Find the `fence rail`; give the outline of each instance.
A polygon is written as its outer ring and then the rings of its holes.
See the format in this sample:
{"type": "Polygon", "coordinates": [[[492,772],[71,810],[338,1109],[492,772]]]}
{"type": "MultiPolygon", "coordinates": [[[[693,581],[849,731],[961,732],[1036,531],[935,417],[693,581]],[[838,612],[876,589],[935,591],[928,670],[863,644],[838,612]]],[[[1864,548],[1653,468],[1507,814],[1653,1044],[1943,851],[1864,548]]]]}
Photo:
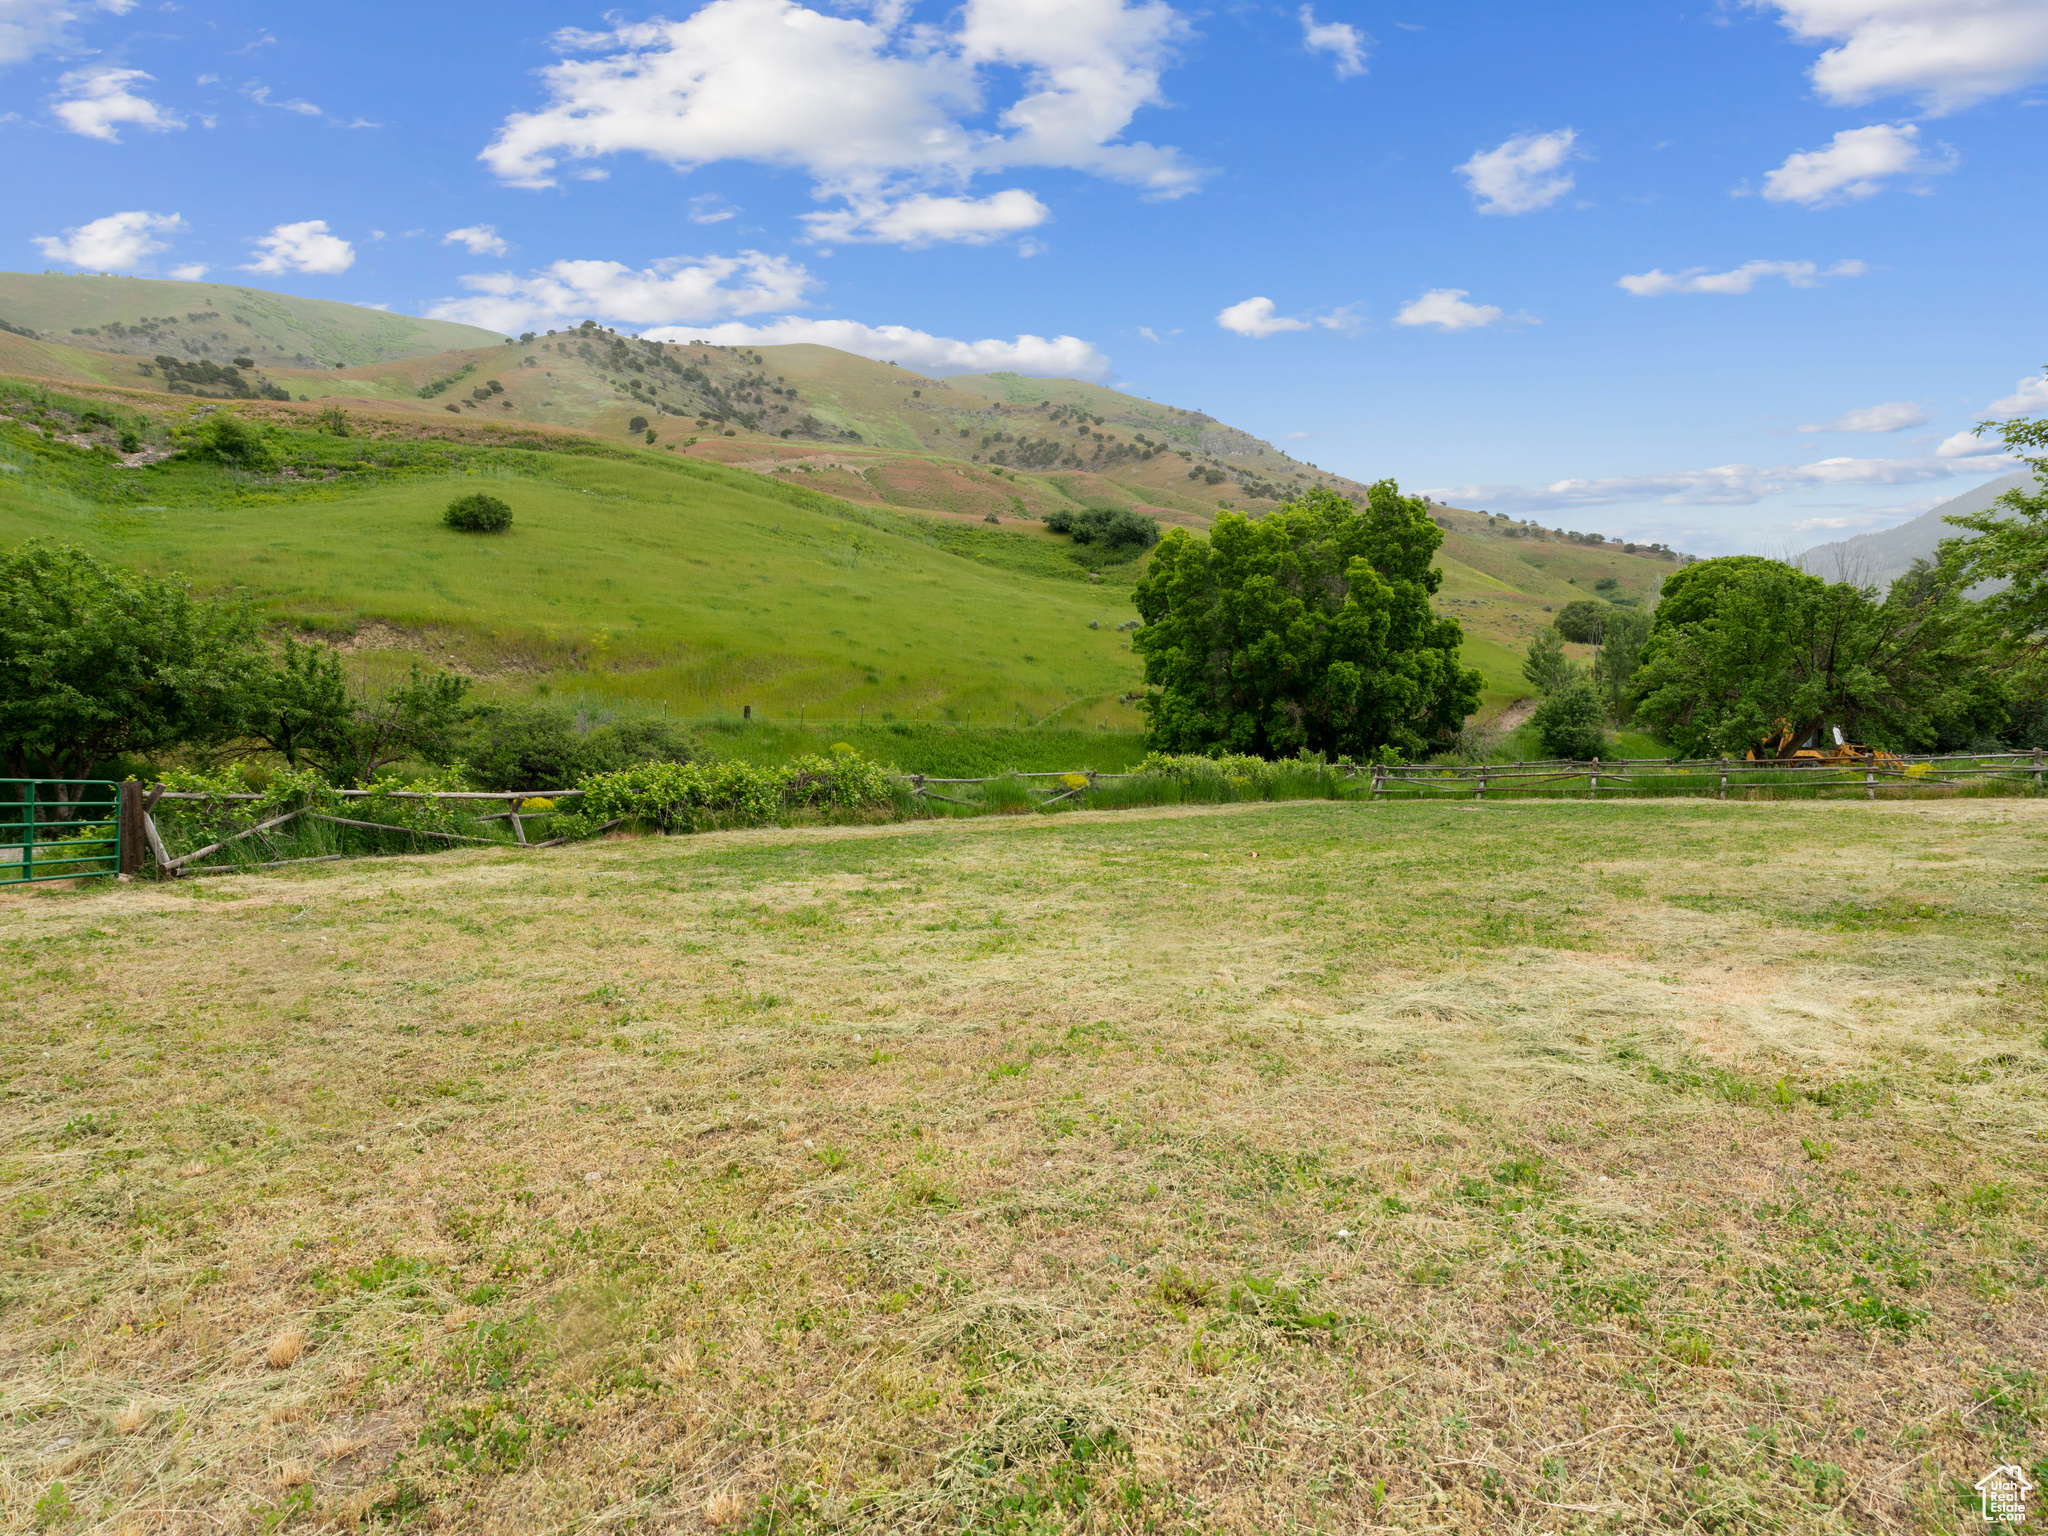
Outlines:
{"type": "Polygon", "coordinates": [[[336,815],[309,805],[291,809],[220,837],[202,847],[174,856],[167,851],[155,813],[162,802],[240,805],[266,799],[258,793],[178,791],[159,785],[146,789],[131,782],[121,786],[125,802],[134,801],[134,815],[159,877],[172,878],[323,861],[345,855],[325,853],[310,857],[292,857],[243,863],[201,863],[205,859],[295,822],[391,833],[446,843],[543,849],[561,845],[570,839],[556,838],[535,842],[528,838],[527,822],[550,815],[552,811],[527,808],[533,800],[556,802],[585,795],[582,789],[499,791],[395,791],[338,790],[337,797],[348,801],[376,798],[414,803],[449,802],[459,806],[504,805],[504,810],[469,818],[476,823],[507,822],[513,835],[512,843],[450,831],[336,815]]]}
{"type": "MultiPolygon", "coordinates": [[[[561,846],[571,837],[528,838],[528,822],[554,814],[553,803],[584,796],[584,790],[335,792],[338,799],[446,803],[471,809],[473,825],[507,822],[513,840],[339,815],[313,804],[280,811],[179,855],[169,853],[158,818],[159,807],[199,803],[229,807],[259,803],[267,797],[254,793],[190,791],[97,780],[0,780],[0,885],[142,872],[146,861],[162,879],[318,862],[347,855],[338,851],[246,862],[203,862],[298,822],[456,844],[540,850],[561,846]]],[[[2007,782],[2039,794],[2048,788],[2048,752],[1893,755],[1867,752],[1852,760],[1818,763],[1724,758],[1533,760],[1501,764],[1299,764],[1300,769],[1325,778],[1316,793],[1384,801],[1469,798],[1483,802],[1489,794],[1607,799],[1663,795],[1728,797],[1730,791],[1859,789],[1871,801],[1883,790],[1964,787],[1973,780],[2007,782]]],[[[932,817],[935,802],[971,811],[1002,809],[1045,811],[1086,801],[1093,790],[1163,775],[1078,769],[965,777],[901,774],[913,812],[932,817]],[[1015,783],[1023,796],[998,805],[966,794],[994,783],[1015,783]]],[[[1263,798],[1269,791],[1251,781],[1218,780],[1229,799],[1242,787],[1263,798]]],[[[1193,798],[1210,798],[1205,784],[1193,798]]]]}

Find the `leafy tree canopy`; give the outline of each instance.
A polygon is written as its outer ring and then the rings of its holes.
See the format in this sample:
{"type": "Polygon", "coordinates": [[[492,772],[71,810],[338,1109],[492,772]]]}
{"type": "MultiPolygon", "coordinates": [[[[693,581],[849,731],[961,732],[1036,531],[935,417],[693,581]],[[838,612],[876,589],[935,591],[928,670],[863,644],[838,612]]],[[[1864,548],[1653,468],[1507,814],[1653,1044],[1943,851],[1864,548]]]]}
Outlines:
{"type": "MultiPolygon", "coordinates": [[[[1954,569],[1964,586],[2002,580],[2010,585],[1984,601],[1984,608],[2010,645],[2037,660],[2048,644],[2048,420],[2019,419],[1996,425],[2006,449],[2020,455],[2034,473],[2035,489],[2015,488],[1984,512],[1948,518],[1949,523],[1972,531],[1976,537],[1945,540],[1940,548],[1944,564],[1954,569]]],[[[1978,426],[1979,434],[1995,426],[1987,421],[1978,426]]]]}
{"type": "Polygon", "coordinates": [[[1883,602],[1873,590],[1828,583],[1780,562],[1739,556],[1750,563],[1715,583],[1710,605],[1691,601],[1689,622],[1666,625],[1665,607],[1632,685],[1638,716],[1685,755],[1762,753],[1787,725],[1797,741],[1837,725],[1850,740],[1903,749],[1935,740],[1942,722],[1973,693],[1979,640],[1955,579],[1919,584],[1903,577],[1883,602]]]}
{"type": "Polygon", "coordinates": [[[82,778],[96,762],[130,754],[146,754],[182,743],[220,741],[234,734],[240,720],[245,683],[258,663],[254,620],[242,608],[196,601],[180,583],[114,568],[75,548],[36,541],[0,555],[0,769],[12,777],[82,778]]]}
{"type": "Polygon", "coordinates": [[[1545,756],[1585,760],[1603,755],[1608,749],[1605,728],[1605,710],[1599,690],[1582,674],[1572,678],[1540,703],[1531,718],[1545,756]]]}
{"type": "Polygon", "coordinates": [[[1575,643],[1598,644],[1602,636],[1603,625],[1608,615],[1616,610],[1608,603],[1591,599],[1581,599],[1568,604],[1557,613],[1552,626],[1564,639],[1575,643]]]}
{"type": "Polygon", "coordinates": [[[1676,571],[1663,582],[1653,621],[1656,630],[1688,625],[1710,616],[1720,591],[1749,572],[1782,564],[1762,556],[1736,555],[1694,562],[1676,571]]]}
{"type": "Polygon", "coordinates": [[[1640,663],[1652,629],[1652,617],[1640,609],[1612,607],[1604,614],[1600,646],[1594,661],[1593,680],[1611,718],[1618,722],[1627,721],[1631,710],[1629,684],[1640,663]]]}
{"type": "Polygon", "coordinates": [[[1272,758],[1312,751],[1358,760],[1387,745],[1412,755],[1449,738],[1478,704],[1481,674],[1458,665],[1461,626],[1432,612],[1429,600],[1443,579],[1430,562],[1443,537],[1421,498],[1403,497],[1392,480],[1373,485],[1364,507],[1319,487],[1256,521],[1226,511],[1203,542],[1180,528],[1167,532],[1133,594],[1144,623],[1132,645],[1144,658],[1151,746],[1165,752],[1229,751],[1272,758]]]}
{"type": "Polygon", "coordinates": [[[323,646],[302,646],[288,639],[280,655],[249,676],[244,692],[245,735],[284,755],[292,766],[309,763],[335,784],[368,785],[382,769],[407,759],[440,764],[456,762],[459,733],[474,711],[467,702],[468,680],[450,672],[425,672],[414,661],[405,680],[374,695],[348,688],[336,653],[323,646]]]}
{"type": "Polygon", "coordinates": [[[1540,631],[1533,637],[1522,666],[1522,676],[1543,695],[1547,696],[1560,690],[1582,670],[1564,651],[1562,634],[1554,627],[1540,631]]]}

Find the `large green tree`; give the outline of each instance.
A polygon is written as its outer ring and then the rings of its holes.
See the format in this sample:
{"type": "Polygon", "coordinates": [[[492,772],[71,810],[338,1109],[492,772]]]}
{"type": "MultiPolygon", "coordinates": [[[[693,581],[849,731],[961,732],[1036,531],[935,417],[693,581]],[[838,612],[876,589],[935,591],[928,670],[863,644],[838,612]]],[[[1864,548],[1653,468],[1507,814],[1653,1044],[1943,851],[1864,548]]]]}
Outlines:
{"type": "Polygon", "coordinates": [[[2020,657],[2033,661],[2048,649],[2048,420],[2019,419],[2002,423],[1984,422],[1977,429],[1979,434],[1995,429],[2007,450],[2019,455],[2034,473],[2034,489],[2014,488],[1985,512],[1948,518],[1949,522],[1974,533],[1942,542],[1943,563],[1953,568],[1965,585],[2000,580],[2008,585],[1982,603],[1985,611],[2020,657]]]}
{"type": "Polygon", "coordinates": [[[1762,753],[1788,727],[1796,742],[1838,726],[1850,740],[1899,749],[1928,744],[1974,690],[1981,644],[1976,624],[1955,580],[1919,581],[1902,578],[1882,602],[1873,590],[1829,583],[1777,561],[1754,559],[1713,582],[1710,599],[1689,604],[1686,622],[1666,624],[1660,605],[1657,626],[1631,684],[1639,719],[1686,755],[1762,753]]]}
{"type": "Polygon", "coordinates": [[[405,680],[374,693],[349,687],[336,652],[324,646],[299,644],[288,638],[275,658],[249,674],[244,689],[245,734],[286,758],[295,767],[308,763],[337,784],[367,785],[383,769],[406,759],[446,765],[458,756],[458,737],[474,710],[467,702],[468,680],[453,673],[425,671],[414,661],[405,680]]]}
{"type": "Polygon", "coordinates": [[[1312,751],[1357,760],[1386,746],[1411,755],[1450,739],[1479,702],[1480,674],[1457,664],[1462,628],[1430,607],[1442,575],[1430,565],[1443,536],[1421,499],[1402,496],[1391,480],[1372,486],[1362,507],[1320,487],[1257,520],[1224,512],[1203,541],[1178,528],[1165,534],[1133,596],[1144,622],[1133,641],[1144,660],[1151,745],[1176,753],[1224,750],[1274,758],[1312,751]]]}
{"type": "Polygon", "coordinates": [[[0,555],[0,771],[11,777],[82,778],[95,763],[189,743],[221,742],[239,729],[249,679],[261,663],[254,620],[241,606],[195,600],[181,583],[109,566],[77,548],[36,541],[0,555]]]}

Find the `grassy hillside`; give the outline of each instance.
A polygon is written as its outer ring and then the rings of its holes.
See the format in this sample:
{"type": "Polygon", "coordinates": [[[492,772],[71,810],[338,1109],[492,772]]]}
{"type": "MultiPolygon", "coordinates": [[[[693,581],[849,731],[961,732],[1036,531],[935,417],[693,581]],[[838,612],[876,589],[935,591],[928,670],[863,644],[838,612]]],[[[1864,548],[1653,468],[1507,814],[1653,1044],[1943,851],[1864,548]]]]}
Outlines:
{"type": "Polygon", "coordinates": [[[502,338],[472,326],[417,318],[333,301],[303,298],[230,283],[182,282],[87,274],[0,273],[0,321],[76,348],[122,356],[172,355],[225,362],[241,354],[261,364],[304,367],[370,363],[498,342],[502,338]]]}
{"type": "MultiPolygon", "coordinates": [[[[998,374],[937,379],[828,348],[663,345],[592,328],[507,342],[476,330],[217,285],[0,274],[0,319],[57,321],[101,317],[101,337],[0,335],[0,370],[139,405],[166,422],[202,400],[265,393],[292,401],[237,407],[302,432],[318,407],[339,405],[381,441],[447,444],[433,474],[341,468],[342,479],[236,491],[204,525],[177,511],[190,467],[150,473],[181,490],[146,492],[158,513],[123,513],[118,537],[100,513],[73,519],[145,563],[188,567],[248,587],[268,610],[352,633],[370,663],[413,647],[460,659],[495,689],[556,685],[695,711],[728,707],[1042,714],[1081,699],[1102,700],[1102,718],[1128,727],[1139,672],[1109,628],[1126,616],[1131,566],[1091,574],[1091,553],[1049,532],[1044,515],[1081,506],[1124,506],[1200,533],[1227,507],[1258,515],[1308,486],[1363,491],[1213,418],[1086,383],[998,374]],[[959,563],[918,568],[946,594],[935,607],[894,577],[880,615],[846,610],[839,599],[758,601],[761,572],[797,592],[857,560],[849,528],[959,563]],[[152,359],[170,340],[105,334],[105,306],[124,296],[168,314],[165,289],[221,305],[228,338],[193,336],[184,358],[254,357],[230,379],[167,379],[152,359]],[[454,476],[507,473],[519,487],[518,571],[437,531],[432,515],[454,476]],[[346,503],[339,524],[291,522],[282,536],[264,508],[309,498],[346,503]],[[808,546],[775,524],[781,507],[817,507],[840,541],[808,546]],[[284,348],[346,343],[367,355],[345,367],[290,367],[275,360],[284,348]],[[517,442],[528,458],[480,470],[463,456],[517,442]],[[566,468],[530,456],[570,444],[582,454],[566,468]],[[1055,644],[1079,613],[1087,640],[1055,644]],[[454,333],[478,346],[420,351],[454,333]],[[668,509],[704,505],[706,529],[668,509]],[[1057,599],[1040,629],[1040,591],[1057,599]],[[937,571],[978,573],[958,587],[937,571]]],[[[1529,693],[1518,668],[1529,636],[1576,597],[1651,602],[1674,556],[1441,506],[1443,609],[1466,627],[1466,659],[1486,677],[1482,718],[1529,693]]],[[[0,534],[51,528],[52,505],[18,483],[0,498],[0,534]]]]}
{"type": "MultiPolygon", "coordinates": [[[[606,447],[579,436],[472,423],[363,424],[346,439],[311,431],[307,407],[244,407],[283,423],[276,441],[290,475],[261,477],[181,459],[130,470],[36,431],[38,406],[19,391],[0,402],[0,464],[0,543],[53,536],[132,566],[188,573],[209,587],[242,591],[264,613],[330,634],[370,661],[409,652],[474,673],[489,693],[578,690],[691,715],[753,706],[773,714],[1027,720],[1064,710],[1067,724],[1135,723],[1116,696],[1135,690],[1139,671],[1117,624],[1132,617],[1127,584],[1093,582],[1048,539],[855,507],[797,486],[685,458],[606,447]],[[503,537],[462,536],[439,523],[451,497],[484,487],[513,505],[514,529],[503,537]]],[[[170,418],[115,409],[101,436],[132,425],[159,443],[170,418]]],[[[46,408],[40,422],[53,433],[76,423],[46,408]]]]}

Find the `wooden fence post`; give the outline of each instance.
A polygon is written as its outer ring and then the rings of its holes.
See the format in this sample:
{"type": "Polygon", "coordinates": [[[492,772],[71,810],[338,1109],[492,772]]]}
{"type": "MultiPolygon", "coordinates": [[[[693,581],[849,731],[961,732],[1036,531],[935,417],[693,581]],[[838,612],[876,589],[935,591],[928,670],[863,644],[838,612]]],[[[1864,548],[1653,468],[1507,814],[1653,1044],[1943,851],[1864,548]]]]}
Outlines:
{"type": "Polygon", "coordinates": [[[1720,776],[1718,798],[1723,801],[1727,800],[1728,780],[1728,760],[1724,754],[1719,760],[1720,776]]]}
{"type": "Polygon", "coordinates": [[[1875,801],[1875,752],[1867,752],[1865,756],[1865,766],[1866,770],[1864,778],[1866,790],[1866,800],[1875,801]]]}
{"type": "Polygon", "coordinates": [[[1600,761],[1596,755],[1591,761],[1590,788],[1593,797],[1597,799],[1597,793],[1599,785],[1599,767],[1600,761]]]}
{"type": "Polygon", "coordinates": [[[158,785],[151,789],[141,805],[141,818],[148,847],[159,878],[174,878],[181,872],[173,867],[153,817],[154,808],[164,793],[164,786],[158,785]]]}
{"type": "Polygon", "coordinates": [[[119,840],[118,872],[122,875],[132,877],[142,869],[146,841],[142,800],[143,790],[140,782],[130,779],[119,784],[118,832],[119,840]]]}
{"type": "Polygon", "coordinates": [[[1381,795],[1385,770],[1384,764],[1374,763],[1373,769],[1370,794],[1372,801],[1377,802],[1381,795]]]}
{"type": "Polygon", "coordinates": [[[515,835],[516,842],[523,847],[529,844],[524,829],[520,814],[520,810],[524,796],[515,795],[508,797],[508,817],[515,835]]]}
{"type": "Polygon", "coordinates": [[[1479,768],[1478,784],[1475,799],[1482,802],[1485,798],[1487,787],[1487,769],[1485,764],[1481,764],[1479,768]]]}
{"type": "Polygon", "coordinates": [[[2043,789],[2043,749],[2037,746],[2033,751],[2033,765],[2032,770],[2035,790],[2038,794],[2043,789]]]}

